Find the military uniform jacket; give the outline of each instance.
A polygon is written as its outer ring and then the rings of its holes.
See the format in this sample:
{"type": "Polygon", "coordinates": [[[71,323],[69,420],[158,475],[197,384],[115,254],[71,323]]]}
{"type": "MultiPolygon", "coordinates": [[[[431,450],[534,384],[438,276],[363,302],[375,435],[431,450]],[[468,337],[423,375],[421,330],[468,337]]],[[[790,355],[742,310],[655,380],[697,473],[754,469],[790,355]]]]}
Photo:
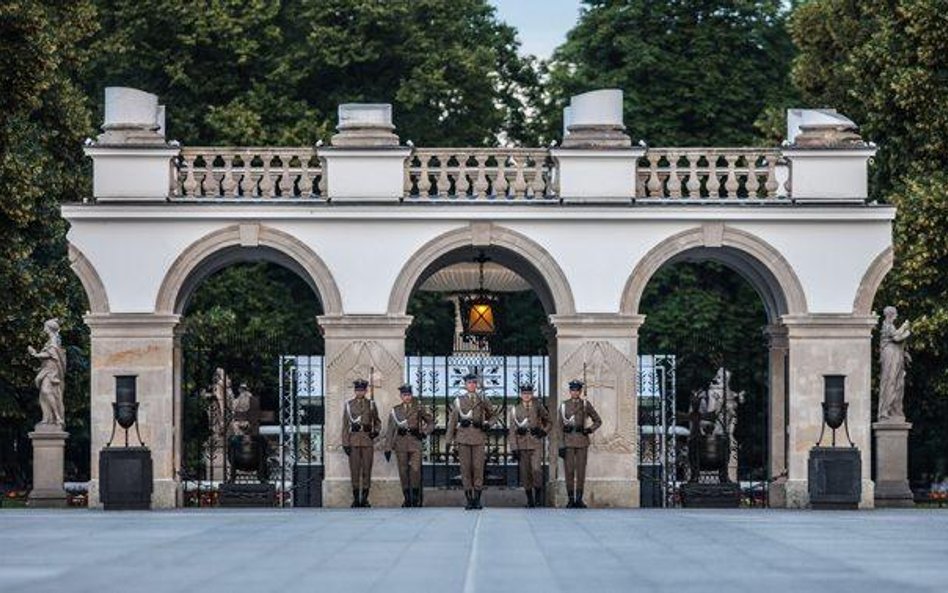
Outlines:
{"type": "Polygon", "coordinates": [[[342,446],[359,447],[373,447],[372,433],[378,434],[381,430],[381,422],[376,405],[370,398],[352,398],[344,405],[343,412],[342,446]]]}
{"type": "Polygon", "coordinates": [[[403,403],[394,406],[388,417],[385,438],[385,451],[394,450],[400,452],[420,452],[422,448],[422,440],[430,434],[434,424],[433,416],[429,410],[414,400],[409,406],[403,403]]]}
{"type": "Polygon", "coordinates": [[[584,448],[589,446],[589,436],[585,434],[584,429],[594,432],[601,426],[601,419],[591,403],[583,399],[569,399],[558,406],[556,425],[557,429],[559,446],[571,448],[584,448]],[[591,424],[587,426],[587,418],[591,420],[591,424]]]}
{"type": "Polygon", "coordinates": [[[542,448],[544,435],[550,430],[550,417],[545,407],[540,401],[532,400],[528,407],[522,402],[511,408],[508,417],[508,444],[512,450],[533,450],[542,448]]]}
{"type": "Polygon", "coordinates": [[[480,393],[472,397],[466,392],[462,392],[452,402],[447,427],[446,441],[450,444],[454,443],[468,445],[484,445],[487,441],[486,430],[494,420],[496,414],[488,400],[480,393]]]}

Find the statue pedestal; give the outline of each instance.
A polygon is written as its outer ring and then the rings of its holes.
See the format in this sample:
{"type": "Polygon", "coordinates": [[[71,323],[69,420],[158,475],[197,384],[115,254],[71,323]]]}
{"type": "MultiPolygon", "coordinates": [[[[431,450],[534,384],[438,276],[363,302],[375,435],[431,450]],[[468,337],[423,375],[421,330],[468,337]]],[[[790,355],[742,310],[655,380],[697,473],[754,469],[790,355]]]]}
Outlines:
{"type": "Polygon", "coordinates": [[[913,495],[907,479],[907,440],[912,424],[904,421],[887,420],[872,423],[875,439],[876,450],[875,459],[875,489],[874,501],[876,507],[914,507],[913,495]]]}
{"type": "Polygon", "coordinates": [[[33,487],[28,497],[27,506],[42,508],[58,508],[67,506],[67,496],[63,487],[64,469],[64,448],[65,442],[69,435],[60,426],[53,424],[37,424],[34,431],[27,434],[32,441],[33,455],[33,487]]]}

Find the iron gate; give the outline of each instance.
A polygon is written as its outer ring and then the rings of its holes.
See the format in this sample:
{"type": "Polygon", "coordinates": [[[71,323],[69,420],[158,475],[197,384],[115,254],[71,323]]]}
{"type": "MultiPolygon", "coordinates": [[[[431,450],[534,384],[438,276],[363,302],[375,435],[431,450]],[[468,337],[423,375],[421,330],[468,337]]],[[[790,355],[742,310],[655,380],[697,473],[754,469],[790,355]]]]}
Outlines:
{"type": "Polygon", "coordinates": [[[719,340],[705,336],[698,336],[665,354],[640,356],[638,372],[640,460],[641,507],[675,507],[681,504],[681,486],[691,480],[720,479],[702,470],[699,463],[693,463],[698,449],[689,450],[689,439],[695,416],[691,406],[704,398],[716,398],[729,407],[719,417],[728,427],[729,479],[740,486],[742,506],[767,506],[770,477],[767,456],[769,443],[767,352],[765,342],[747,341],[742,349],[725,348],[719,340]],[[724,380],[713,383],[720,376],[724,380]],[[691,475],[696,467],[698,475],[691,475]]]}
{"type": "Polygon", "coordinates": [[[548,356],[496,356],[477,354],[448,356],[407,356],[405,360],[406,381],[412,385],[422,404],[432,410],[435,418],[435,428],[425,445],[423,456],[423,484],[427,487],[461,487],[459,462],[453,457],[445,441],[447,421],[454,398],[464,389],[463,376],[469,372],[477,374],[481,379],[483,391],[497,413],[497,419],[488,432],[487,459],[485,484],[492,486],[518,486],[518,467],[515,453],[509,449],[507,439],[507,424],[508,406],[519,402],[519,386],[524,383],[533,384],[535,396],[545,405],[549,387],[548,356]]]}
{"type": "Polygon", "coordinates": [[[262,477],[275,487],[277,505],[317,506],[321,503],[323,403],[323,357],[311,355],[286,355],[287,343],[281,336],[246,331],[225,335],[186,334],[183,339],[182,395],[181,399],[183,427],[180,476],[184,506],[218,506],[221,483],[226,481],[257,482],[261,476],[237,472],[230,464],[228,445],[241,430],[240,423],[245,416],[235,413],[235,406],[240,407],[241,398],[257,398],[259,434],[265,453],[265,466],[262,477]]]}

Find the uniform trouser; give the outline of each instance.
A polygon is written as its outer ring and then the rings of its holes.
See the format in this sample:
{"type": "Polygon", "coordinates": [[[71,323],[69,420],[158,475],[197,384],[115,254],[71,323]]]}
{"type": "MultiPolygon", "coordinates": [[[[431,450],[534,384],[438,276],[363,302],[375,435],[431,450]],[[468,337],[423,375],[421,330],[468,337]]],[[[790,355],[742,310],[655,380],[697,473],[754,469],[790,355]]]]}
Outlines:
{"type": "Polygon", "coordinates": [[[361,489],[365,490],[370,488],[372,467],[373,466],[374,448],[370,446],[360,447],[356,446],[351,448],[349,456],[349,462],[351,482],[352,489],[361,489]]]}
{"type": "Polygon", "coordinates": [[[421,451],[403,451],[395,450],[397,461],[400,481],[402,489],[417,488],[421,488],[421,451]]]}
{"type": "Polygon", "coordinates": [[[538,488],[542,487],[542,474],[541,451],[540,447],[533,449],[521,449],[517,451],[519,468],[520,483],[523,488],[527,489],[538,488]]]}
{"type": "Polygon", "coordinates": [[[460,467],[463,486],[465,490],[482,490],[485,464],[485,445],[471,445],[459,444],[458,447],[460,467]]]}
{"type": "Polygon", "coordinates": [[[564,466],[566,475],[565,478],[567,493],[571,494],[584,489],[587,455],[587,447],[567,447],[565,450],[564,466]]]}

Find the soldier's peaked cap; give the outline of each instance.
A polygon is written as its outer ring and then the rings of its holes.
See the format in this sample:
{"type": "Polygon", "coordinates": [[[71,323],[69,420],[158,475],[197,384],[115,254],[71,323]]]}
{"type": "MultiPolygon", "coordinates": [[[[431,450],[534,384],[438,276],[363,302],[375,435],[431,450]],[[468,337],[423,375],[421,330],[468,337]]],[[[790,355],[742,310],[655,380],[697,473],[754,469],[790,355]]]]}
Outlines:
{"type": "Polygon", "coordinates": [[[477,375],[474,373],[468,373],[464,375],[463,380],[466,382],[473,381],[477,381],[477,375]]]}
{"type": "Polygon", "coordinates": [[[368,386],[368,381],[364,379],[360,378],[359,379],[355,379],[353,382],[353,387],[356,389],[366,389],[368,386]]]}
{"type": "Polygon", "coordinates": [[[576,379],[569,382],[569,389],[572,390],[580,390],[583,388],[584,384],[581,380],[576,379]]]}
{"type": "Polygon", "coordinates": [[[526,392],[533,392],[534,388],[532,384],[528,383],[524,383],[522,384],[521,384],[519,389],[521,393],[526,392]]]}
{"type": "Polygon", "coordinates": [[[411,394],[413,391],[412,385],[408,384],[402,384],[398,389],[399,393],[404,394],[411,394]]]}

